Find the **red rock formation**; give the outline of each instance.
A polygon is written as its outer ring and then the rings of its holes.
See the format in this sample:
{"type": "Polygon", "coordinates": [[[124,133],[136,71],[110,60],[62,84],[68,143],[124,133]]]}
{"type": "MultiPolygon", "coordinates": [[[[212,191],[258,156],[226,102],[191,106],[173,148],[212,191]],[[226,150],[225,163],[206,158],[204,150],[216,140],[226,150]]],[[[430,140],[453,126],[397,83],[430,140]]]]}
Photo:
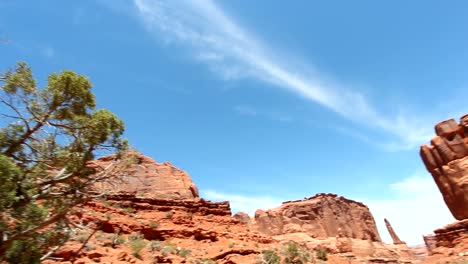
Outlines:
{"type": "Polygon", "coordinates": [[[453,216],[460,221],[454,223],[438,229],[434,231],[435,234],[423,236],[430,256],[425,261],[425,263],[457,262],[454,260],[461,260],[468,255],[468,114],[461,118],[459,125],[454,119],[444,121],[436,125],[435,129],[437,136],[432,139],[430,147],[422,144],[420,154],[422,159],[426,167],[433,177],[445,201],[453,216]]]}
{"type": "Polygon", "coordinates": [[[456,219],[461,220],[468,218],[468,114],[461,118],[460,125],[453,119],[451,119],[441,122],[435,126],[437,136],[432,139],[430,146],[424,145],[421,146],[420,155],[426,167],[433,177],[446,203],[452,214],[456,219]]]}
{"type": "Polygon", "coordinates": [[[432,235],[423,236],[428,250],[429,256],[423,263],[466,263],[464,261],[468,260],[468,218],[448,225],[442,228],[436,229],[432,235]]]}
{"type": "Polygon", "coordinates": [[[401,241],[399,237],[397,235],[390,223],[387,219],[384,219],[384,221],[386,225],[386,227],[393,241],[393,244],[397,245],[398,244],[406,244],[405,242],[401,241]]]}
{"type": "Polygon", "coordinates": [[[383,263],[411,263],[414,259],[414,255],[405,244],[395,245],[387,245],[382,243],[373,217],[366,205],[332,194],[318,194],[312,197],[302,200],[284,202],[281,206],[267,211],[257,210],[251,226],[255,229],[265,234],[272,235],[274,239],[282,242],[293,241],[304,244],[310,249],[324,249],[331,253],[346,259],[354,259],[358,263],[370,263],[374,262],[383,263]]]}
{"type": "MultiPolygon", "coordinates": [[[[99,191],[108,193],[133,192],[138,196],[143,196],[147,198],[166,199],[190,199],[199,197],[198,190],[187,173],[177,168],[168,162],[158,163],[154,160],[137,152],[130,152],[130,154],[136,162],[120,174],[124,175],[123,176],[122,182],[111,184],[101,184],[97,187],[99,191]]],[[[96,162],[98,166],[105,167],[115,159],[115,155],[111,155],[100,158],[96,162]]]]}
{"type": "MultiPolygon", "coordinates": [[[[265,250],[273,250],[279,253],[285,250],[284,242],[295,241],[309,250],[320,249],[328,251],[330,263],[410,263],[413,255],[405,245],[386,245],[381,242],[372,216],[365,205],[333,194],[320,194],[305,200],[286,202],[278,208],[266,211],[258,210],[254,220],[242,212],[232,217],[229,202],[211,202],[199,198],[195,187],[187,174],[166,163],[160,164],[138,153],[132,153],[138,161],[127,170],[123,181],[111,186],[96,186],[97,191],[105,191],[106,195],[99,200],[92,201],[76,210],[75,214],[69,217],[70,222],[86,228],[73,235],[75,239],[56,252],[53,256],[61,259],[44,261],[48,264],[69,263],[85,264],[90,263],[203,263],[208,259],[222,264],[231,264],[258,263],[260,253],[265,250]],[[134,248],[137,241],[145,247],[137,255],[134,248]],[[83,241],[89,241],[86,245],[82,247],[83,241]],[[89,234],[94,235],[88,240],[89,234]]],[[[114,160],[116,156],[109,156],[97,160],[98,165],[105,166],[114,160]]]]}
{"type": "Polygon", "coordinates": [[[237,219],[242,222],[248,224],[250,221],[251,220],[249,215],[243,212],[238,212],[232,216],[236,219],[237,219]]]}
{"type": "Polygon", "coordinates": [[[271,235],[278,235],[302,232],[314,238],[322,238],[335,237],[339,234],[344,237],[375,241],[381,241],[374,219],[367,206],[361,203],[357,202],[332,194],[318,194],[315,196],[304,200],[284,202],[280,207],[266,211],[261,210],[257,210],[255,214],[255,225],[260,232],[271,235]]]}

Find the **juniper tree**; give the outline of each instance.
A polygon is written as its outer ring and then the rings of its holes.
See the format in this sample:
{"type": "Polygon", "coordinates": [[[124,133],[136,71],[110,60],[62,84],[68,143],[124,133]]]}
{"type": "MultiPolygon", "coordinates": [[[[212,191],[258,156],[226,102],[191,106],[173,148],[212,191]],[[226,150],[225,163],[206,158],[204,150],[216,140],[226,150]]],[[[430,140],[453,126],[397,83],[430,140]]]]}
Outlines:
{"type": "Polygon", "coordinates": [[[97,182],[112,180],[123,165],[118,160],[105,169],[92,166],[92,161],[96,155],[109,151],[118,153],[126,148],[126,141],[121,138],[124,131],[124,123],[109,111],[101,109],[96,110],[95,96],[91,91],[92,86],[87,77],[67,70],[49,75],[45,87],[39,89],[30,68],[26,63],[20,62],[15,68],[0,75],[0,224],[0,262],[4,260],[13,263],[38,263],[52,249],[56,248],[68,239],[72,227],[68,217],[77,206],[84,203],[93,197],[92,186],[97,182]]]}

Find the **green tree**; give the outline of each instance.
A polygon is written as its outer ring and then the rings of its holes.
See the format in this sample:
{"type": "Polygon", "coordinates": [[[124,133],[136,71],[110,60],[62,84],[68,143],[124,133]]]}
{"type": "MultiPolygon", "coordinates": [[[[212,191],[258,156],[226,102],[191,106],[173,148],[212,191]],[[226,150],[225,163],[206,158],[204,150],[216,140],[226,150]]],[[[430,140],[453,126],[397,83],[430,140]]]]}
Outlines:
{"type": "Polygon", "coordinates": [[[125,159],[118,159],[106,168],[100,168],[92,162],[96,155],[102,155],[111,152],[121,153],[127,147],[126,141],[121,138],[124,131],[124,123],[108,110],[95,110],[95,97],[91,91],[92,86],[88,78],[71,71],[50,74],[44,88],[39,89],[29,66],[21,61],[15,68],[0,75],[0,127],[0,262],[4,260],[11,263],[38,263],[47,253],[61,245],[69,238],[71,227],[69,217],[79,205],[85,203],[96,196],[92,188],[95,183],[115,180],[119,172],[125,165],[125,159]]]}

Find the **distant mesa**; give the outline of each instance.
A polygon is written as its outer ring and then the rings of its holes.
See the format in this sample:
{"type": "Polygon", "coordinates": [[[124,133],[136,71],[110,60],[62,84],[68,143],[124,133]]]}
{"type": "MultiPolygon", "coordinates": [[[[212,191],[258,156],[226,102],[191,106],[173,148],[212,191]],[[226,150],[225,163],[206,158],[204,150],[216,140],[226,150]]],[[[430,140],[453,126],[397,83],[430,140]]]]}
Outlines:
{"type": "Polygon", "coordinates": [[[312,197],[301,200],[284,202],[281,206],[267,211],[257,210],[255,214],[255,225],[260,232],[271,235],[278,235],[301,232],[306,234],[314,238],[324,238],[340,236],[351,238],[381,242],[381,239],[376,227],[374,219],[367,206],[361,203],[357,202],[332,194],[318,194],[312,197]]]}

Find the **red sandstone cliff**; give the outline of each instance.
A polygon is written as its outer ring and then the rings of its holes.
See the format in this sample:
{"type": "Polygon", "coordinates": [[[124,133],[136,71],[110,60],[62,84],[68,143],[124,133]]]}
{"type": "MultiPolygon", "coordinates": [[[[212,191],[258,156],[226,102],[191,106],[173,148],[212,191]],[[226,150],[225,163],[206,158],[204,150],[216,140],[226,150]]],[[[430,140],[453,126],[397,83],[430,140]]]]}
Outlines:
{"type": "Polygon", "coordinates": [[[332,194],[318,194],[310,198],[302,200],[285,202],[279,207],[267,211],[257,210],[255,214],[255,225],[259,231],[271,235],[281,235],[291,233],[304,233],[313,238],[324,238],[340,236],[345,237],[380,242],[381,240],[374,219],[367,206],[361,203],[350,200],[343,197],[332,194]]]}
{"type": "Polygon", "coordinates": [[[265,211],[258,209],[251,224],[252,228],[262,233],[270,235],[276,240],[285,242],[291,240],[305,244],[309,249],[324,249],[343,258],[353,259],[359,262],[366,262],[411,263],[414,259],[414,255],[406,245],[389,245],[382,243],[373,216],[366,205],[334,194],[318,194],[312,197],[302,200],[284,202],[281,206],[265,211]]]}
{"type": "MultiPolygon", "coordinates": [[[[121,172],[122,179],[112,184],[101,184],[97,187],[100,192],[104,192],[112,194],[117,194],[123,191],[127,193],[132,192],[137,196],[149,198],[168,199],[191,199],[199,197],[198,190],[188,174],[174,166],[169,162],[159,163],[152,159],[138,152],[130,152],[129,154],[133,160],[133,164],[128,168],[121,172]]],[[[105,167],[115,159],[115,155],[111,155],[100,158],[96,162],[97,166],[105,167]]]]}
{"type": "MultiPolygon", "coordinates": [[[[112,184],[96,186],[96,191],[105,192],[106,196],[77,209],[74,215],[69,216],[71,222],[79,228],[72,235],[73,239],[53,255],[57,260],[46,260],[44,263],[94,263],[204,263],[209,260],[219,263],[232,264],[256,263],[264,250],[272,250],[281,255],[290,241],[297,242],[302,252],[310,252],[310,262],[315,261],[315,250],[325,250],[328,254],[328,263],[411,263],[414,257],[405,245],[387,245],[381,242],[372,215],[364,204],[331,194],[319,194],[309,199],[285,202],[278,208],[265,211],[258,210],[254,219],[240,212],[232,217],[229,202],[212,202],[199,198],[197,188],[186,173],[167,163],[159,163],[139,153],[132,152],[136,162],[123,172],[123,180],[112,184]],[[134,251],[137,246],[141,247],[139,252],[134,251]]],[[[96,160],[98,166],[104,167],[115,159],[115,155],[96,160]]]]}
{"type": "Polygon", "coordinates": [[[458,257],[468,259],[468,115],[461,117],[459,124],[453,119],[440,122],[435,127],[436,136],[431,140],[431,146],[421,145],[420,155],[427,169],[432,175],[436,184],[440,191],[447,206],[455,218],[460,221],[435,230],[433,234],[424,237],[430,256],[427,260],[429,264],[433,261],[452,261],[458,257]]]}

